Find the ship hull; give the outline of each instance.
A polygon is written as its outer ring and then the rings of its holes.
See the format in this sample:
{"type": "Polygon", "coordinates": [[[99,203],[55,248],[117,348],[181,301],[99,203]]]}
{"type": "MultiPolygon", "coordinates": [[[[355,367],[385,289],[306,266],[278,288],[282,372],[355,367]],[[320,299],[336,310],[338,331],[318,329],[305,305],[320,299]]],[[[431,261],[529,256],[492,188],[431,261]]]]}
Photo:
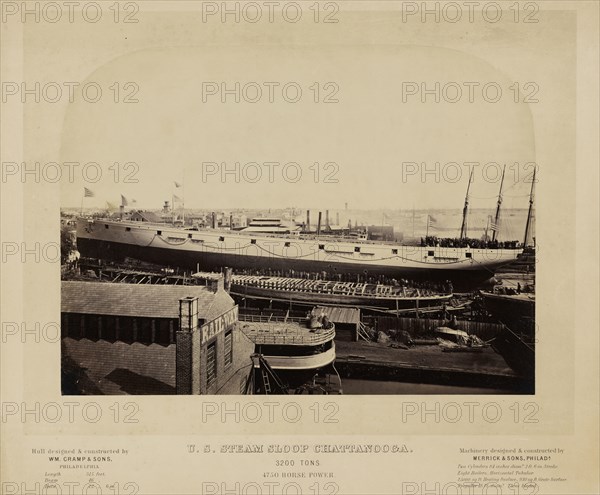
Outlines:
{"type": "Polygon", "coordinates": [[[302,374],[307,373],[311,376],[321,369],[329,365],[335,361],[335,345],[332,341],[331,348],[323,352],[303,356],[271,355],[265,354],[264,358],[272,368],[278,372],[288,372],[292,374],[297,373],[302,374]]]}
{"type": "Polygon", "coordinates": [[[484,299],[486,310],[492,314],[494,318],[508,326],[512,331],[523,336],[529,343],[534,342],[536,329],[535,324],[535,300],[521,296],[516,296],[497,294],[493,294],[482,291],[480,293],[484,299]]]}
{"type": "Polygon", "coordinates": [[[436,280],[470,280],[481,281],[491,278],[496,268],[514,260],[520,250],[480,250],[464,248],[434,248],[314,239],[310,240],[276,237],[242,235],[228,231],[188,231],[160,225],[136,225],[136,222],[87,221],[79,220],[77,232],[78,249],[83,256],[120,260],[128,257],[159,264],[191,269],[214,270],[230,267],[237,271],[244,269],[317,272],[326,272],[331,278],[338,274],[359,274],[363,276],[375,276],[382,275],[401,278],[436,280]]]}
{"type": "Polygon", "coordinates": [[[417,298],[374,297],[319,293],[291,291],[276,289],[270,289],[241,285],[233,283],[229,292],[233,295],[250,299],[266,299],[310,305],[340,305],[392,309],[405,309],[414,308],[417,303],[419,308],[434,306],[439,306],[450,301],[452,295],[425,296],[417,298]]]}
{"type": "Polygon", "coordinates": [[[82,256],[120,261],[131,258],[158,264],[195,270],[219,271],[225,267],[229,267],[235,270],[251,269],[256,270],[291,270],[310,272],[320,272],[324,271],[333,275],[340,273],[345,274],[359,274],[363,276],[376,276],[380,275],[417,280],[431,280],[480,283],[494,276],[489,268],[477,270],[473,269],[462,271],[454,269],[443,269],[429,270],[425,268],[403,267],[391,267],[383,265],[365,265],[358,263],[348,263],[341,265],[330,262],[284,259],[276,260],[254,256],[243,256],[204,252],[200,253],[181,251],[173,251],[167,248],[136,246],[109,241],[101,241],[86,239],[78,239],[78,249],[82,256]]]}
{"type": "MultiPolygon", "coordinates": [[[[298,389],[304,385],[311,382],[318,373],[332,365],[335,360],[335,344],[332,342],[330,349],[321,353],[304,356],[264,355],[264,358],[275,373],[280,381],[292,390],[298,389]]],[[[255,366],[255,381],[258,385],[257,393],[265,393],[262,383],[262,377],[259,368],[255,366]]]]}
{"type": "MultiPolygon", "coordinates": [[[[288,370],[284,369],[282,370],[276,369],[274,370],[279,380],[291,391],[295,391],[303,386],[312,382],[316,375],[326,372],[334,373],[330,365],[324,367],[309,369],[288,370]]],[[[259,394],[265,394],[265,392],[262,382],[261,384],[262,377],[259,369],[254,368],[256,388],[254,393],[259,394]]]]}

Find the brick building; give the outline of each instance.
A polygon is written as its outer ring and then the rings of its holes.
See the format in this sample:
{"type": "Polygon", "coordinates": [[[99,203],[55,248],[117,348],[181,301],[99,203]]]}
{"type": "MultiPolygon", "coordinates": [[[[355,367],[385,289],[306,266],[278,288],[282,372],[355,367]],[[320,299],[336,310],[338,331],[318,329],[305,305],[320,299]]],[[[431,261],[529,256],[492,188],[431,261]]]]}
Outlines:
{"type": "Polygon", "coordinates": [[[61,306],[63,394],[240,394],[250,369],[253,344],[236,329],[237,307],[233,300],[223,288],[223,278],[209,280],[208,286],[189,286],[62,281],[61,306]]]}

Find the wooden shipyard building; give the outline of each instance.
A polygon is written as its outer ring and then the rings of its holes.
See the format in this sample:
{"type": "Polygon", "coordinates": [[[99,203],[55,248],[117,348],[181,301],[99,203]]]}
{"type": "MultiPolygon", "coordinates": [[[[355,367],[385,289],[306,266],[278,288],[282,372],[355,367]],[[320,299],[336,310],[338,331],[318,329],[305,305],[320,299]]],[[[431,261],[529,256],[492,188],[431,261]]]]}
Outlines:
{"type": "Polygon", "coordinates": [[[63,281],[61,298],[62,360],[62,387],[65,394],[241,394],[252,365],[250,357],[255,346],[236,328],[239,307],[224,289],[222,277],[216,276],[205,286],[188,286],[72,281],[63,281]]]}

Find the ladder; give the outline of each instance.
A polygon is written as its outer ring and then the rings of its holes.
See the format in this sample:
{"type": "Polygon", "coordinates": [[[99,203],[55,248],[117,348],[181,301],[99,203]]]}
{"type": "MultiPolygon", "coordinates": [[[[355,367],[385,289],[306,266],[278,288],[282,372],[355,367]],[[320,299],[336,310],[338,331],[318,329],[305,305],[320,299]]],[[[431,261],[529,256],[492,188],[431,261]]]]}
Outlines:
{"type": "Polygon", "coordinates": [[[372,341],[363,322],[359,322],[357,331],[358,337],[368,342],[372,341]]]}
{"type": "Polygon", "coordinates": [[[263,387],[265,394],[269,394],[271,393],[271,389],[269,377],[267,372],[265,368],[261,366],[260,370],[261,370],[262,377],[263,383],[263,387]]]}
{"type": "Polygon", "coordinates": [[[257,359],[262,379],[264,394],[270,394],[274,393],[279,394],[288,394],[288,386],[282,383],[277,376],[275,372],[264,358],[263,354],[255,354],[252,356],[253,364],[257,359]]]}

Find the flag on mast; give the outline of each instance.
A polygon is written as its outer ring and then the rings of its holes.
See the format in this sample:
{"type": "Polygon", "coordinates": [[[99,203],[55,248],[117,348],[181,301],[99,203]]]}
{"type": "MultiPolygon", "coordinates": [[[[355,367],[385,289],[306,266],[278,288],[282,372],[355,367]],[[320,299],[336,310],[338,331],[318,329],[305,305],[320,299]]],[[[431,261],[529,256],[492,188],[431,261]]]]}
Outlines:
{"type": "Polygon", "coordinates": [[[127,198],[123,195],[121,193],[121,206],[128,206],[129,203],[128,202],[127,198]]]}
{"type": "Polygon", "coordinates": [[[94,192],[86,187],[84,187],[84,197],[95,197],[95,196],[94,192]]]}
{"type": "Polygon", "coordinates": [[[175,195],[173,195],[172,199],[173,203],[176,202],[182,202],[183,200],[177,196],[175,195]]]}
{"type": "Polygon", "coordinates": [[[437,221],[433,216],[428,214],[427,219],[426,232],[426,236],[429,236],[429,229],[433,227],[434,228],[436,228],[432,226],[437,223],[437,221]]]}
{"type": "Polygon", "coordinates": [[[178,188],[182,187],[182,184],[177,182],[178,181],[174,181],[174,184],[176,188],[178,188]]]}

